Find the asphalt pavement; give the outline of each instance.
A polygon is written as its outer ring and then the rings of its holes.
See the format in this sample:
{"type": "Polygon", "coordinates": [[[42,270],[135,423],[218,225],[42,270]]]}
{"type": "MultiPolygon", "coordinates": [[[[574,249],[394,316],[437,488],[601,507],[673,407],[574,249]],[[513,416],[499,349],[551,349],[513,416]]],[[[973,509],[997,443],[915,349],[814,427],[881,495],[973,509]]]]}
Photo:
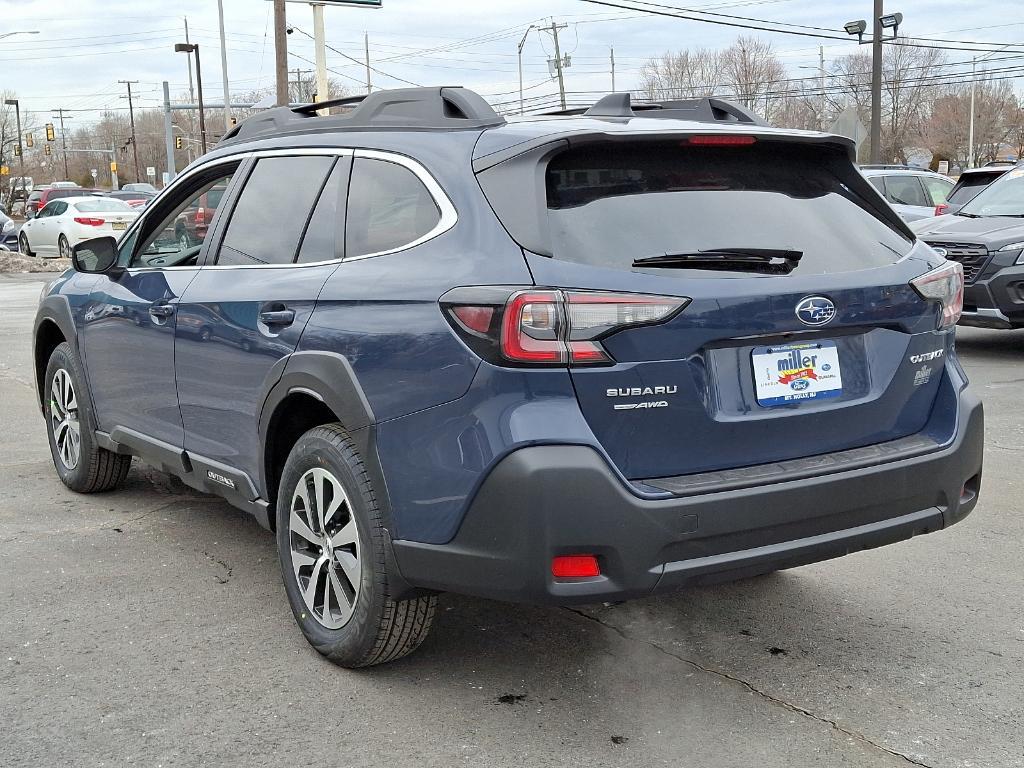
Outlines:
{"type": "Polygon", "coordinates": [[[986,406],[987,452],[981,502],[969,519],[949,530],[897,545],[745,582],[583,610],[525,607],[443,595],[433,633],[417,654],[390,665],[352,673],[323,661],[300,637],[285,600],[273,538],[242,513],[135,462],[125,488],[105,495],[78,496],[63,488],[52,469],[43,422],[35,405],[30,358],[31,320],[44,275],[0,275],[0,716],[0,766],[491,766],[669,766],[712,768],[928,766],[932,768],[1024,766],[1024,527],[1022,509],[1024,440],[1024,333],[965,329],[959,333],[959,354],[986,406]]]}

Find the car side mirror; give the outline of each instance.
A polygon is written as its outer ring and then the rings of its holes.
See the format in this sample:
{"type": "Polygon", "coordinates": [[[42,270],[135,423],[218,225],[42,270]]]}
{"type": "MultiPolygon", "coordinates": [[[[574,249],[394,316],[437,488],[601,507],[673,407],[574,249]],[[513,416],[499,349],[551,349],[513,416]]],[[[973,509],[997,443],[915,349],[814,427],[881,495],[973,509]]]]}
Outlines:
{"type": "Polygon", "coordinates": [[[72,248],[72,261],[74,269],[79,272],[91,274],[106,274],[115,279],[124,272],[124,268],[117,265],[118,255],[116,238],[108,236],[90,239],[78,244],[72,248]]]}

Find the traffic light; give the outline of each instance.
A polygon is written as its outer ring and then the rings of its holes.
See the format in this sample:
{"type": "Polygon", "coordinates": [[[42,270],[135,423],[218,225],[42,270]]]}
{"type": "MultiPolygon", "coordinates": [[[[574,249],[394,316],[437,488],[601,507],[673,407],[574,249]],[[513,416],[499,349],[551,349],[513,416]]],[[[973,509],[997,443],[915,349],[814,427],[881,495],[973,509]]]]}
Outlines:
{"type": "Polygon", "coordinates": [[[52,154],[52,148],[50,144],[46,144],[44,148],[44,154],[48,156],[52,154]]]}
{"type": "Polygon", "coordinates": [[[19,145],[15,145],[13,149],[14,149],[14,156],[19,157],[22,155],[22,147],[19,145]]]}
{"type": "Polygon", "coordinates": [[[34,145],[34,137],[33,133],[27,133],[25,136],[25,143],[28,148],[32,148],[34,145]]]}
{"type": "Polygon", "coordinates": [[[45,125],[46,135],[47,142],[51,142],[55,141],[55,133],[54,126],[51,122],[45,125]]]}
{"type": "Polygon", "coordinates": [[[183,138],[180,136],[175,136],[175,148],[180,151],[183,147],[183,138]]]}
{"type": "Polygon", "coordinates": [[[118,165],[116,161],[112,161],[110,164],[110,172],[113,174],[117,174],[118,170],[118,165]]]}

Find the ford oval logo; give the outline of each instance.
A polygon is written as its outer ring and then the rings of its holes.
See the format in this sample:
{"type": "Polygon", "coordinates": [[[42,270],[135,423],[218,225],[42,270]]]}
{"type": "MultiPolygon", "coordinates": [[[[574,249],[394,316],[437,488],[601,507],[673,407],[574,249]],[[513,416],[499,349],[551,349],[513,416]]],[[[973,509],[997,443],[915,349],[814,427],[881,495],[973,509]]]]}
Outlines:
{"type": "Polygon", "coordinates": [[[836,309],[834,304],[830,299],[820,296],[811,296],[803,299],[797,304],[795,312],[799,320],[807,326],[820,326],[828,323],[836,316],[836,309]]]}

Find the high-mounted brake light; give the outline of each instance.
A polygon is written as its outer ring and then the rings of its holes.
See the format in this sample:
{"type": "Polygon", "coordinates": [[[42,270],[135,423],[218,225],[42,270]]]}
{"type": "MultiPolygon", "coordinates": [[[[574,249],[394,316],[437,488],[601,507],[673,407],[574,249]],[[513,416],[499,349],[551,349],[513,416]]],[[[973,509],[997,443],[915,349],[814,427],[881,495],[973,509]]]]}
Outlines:
{"type": "Polygon", "coordinates": [[[85,217],[75,217],[74,220],[77,223],[88,226],[102,226],[105,222],[105,220],[101,218],[85,217]]]}
{"type": "Polygon", "coordinates": [[[483,356],[498,364],[533,365],[584,365],[607,364],[614,362],[600,340],[610,334],[629,327],[661,323],[668,320],[689,303],[689,298],[601,292],[546,290],[526,290],[495,297],[493,303],[475,303],[471,292],[486,290],[493,293],[496,289],[456,289],[441,300],[451,322],[471,347],[483,356]]]}
{"type": "Polygon", "coordinates": [[[910,281],[911,286],[926,300],[938,302],[942,308],[938,328],[942,329],[954,326],[960,318],[963,309],[964,275],[962,264],[951,261],[910,281]]]}
{"type": "Polygon", "coordinates": [[[688,138],[685,143],[698,146],[747,146],[756,143],[756,137],[748,135],[721,134],[723,135],[695,135],[688,138]]]}

